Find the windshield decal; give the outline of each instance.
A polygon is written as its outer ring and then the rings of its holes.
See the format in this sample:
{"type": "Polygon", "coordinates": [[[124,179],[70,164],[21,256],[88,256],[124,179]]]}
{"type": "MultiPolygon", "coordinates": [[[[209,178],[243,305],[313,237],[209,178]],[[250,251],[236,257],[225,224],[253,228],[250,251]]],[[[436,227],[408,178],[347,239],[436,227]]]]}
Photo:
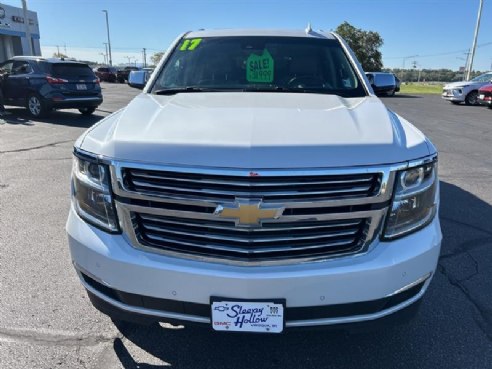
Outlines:
{"type": "Polygon", "coordinates": [[[274,60],[266,48],[261,55],[251,54],[247,59],[247,71],[246,78],[248,82],[270,83],[273,82],[274,72],[274,60]]]}
{"type": "Polygon", "coordinates": [[[185,39],[183,43],[179,49],[181,51],[192,51],[196,49],[201,42],[203,40],[200,38],[196,38],[198,39],[185,39]]]}

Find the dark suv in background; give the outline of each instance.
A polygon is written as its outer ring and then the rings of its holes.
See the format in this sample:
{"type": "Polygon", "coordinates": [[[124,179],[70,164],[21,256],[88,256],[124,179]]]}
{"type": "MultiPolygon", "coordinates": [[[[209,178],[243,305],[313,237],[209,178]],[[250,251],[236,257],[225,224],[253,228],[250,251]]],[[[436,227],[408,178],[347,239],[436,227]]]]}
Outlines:
{"type": "Polygon", "coordinates": [[[128,66],[124,68],[117,71],[117,73],[116,78],[117,76],[117,81],[121,83],[126,83],[124,82],[128,81],[128,77],[131,71],[136,71],[140,69],[141,68],[130,66],[128,66]]]}
{"type": "Polygon", "coordinates": [[[54,109],[66,109],[75,108],[85,115],[91,115],[103,100],[99,82],[93,71],[87,64],[60,59],[46,59],[38,57],[15,57],[0,64],[0,70],[4,75],[3,92],[6,105],[25,106],[32,117],[43,117],[54,109]]]}
{"type": "Polygon", "coordinates": [[[117,69],[112,67],[98,67],[95,71],[96,76],[101,80],[99,81],[112,82],[116,82],[117,78],[117,69]]]}

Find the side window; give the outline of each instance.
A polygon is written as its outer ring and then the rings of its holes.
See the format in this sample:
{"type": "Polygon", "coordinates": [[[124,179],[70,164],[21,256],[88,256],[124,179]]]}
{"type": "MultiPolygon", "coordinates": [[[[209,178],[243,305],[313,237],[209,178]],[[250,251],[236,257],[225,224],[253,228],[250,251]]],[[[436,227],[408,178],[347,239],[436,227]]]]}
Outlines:
{"type": "Polygon", "coordinates": [[[31,72],[32,71],[31,67],[27,61],[15,61],[13,64],[12,70],[12,74],[26,74],[31,72]]]}
{"type": "Polygon", "coordinates": [[[0,65],[0,71],[3,73],[8,73],[10,74],[12,72],[13,62],[7,62],[5,63],[0,65]]]}

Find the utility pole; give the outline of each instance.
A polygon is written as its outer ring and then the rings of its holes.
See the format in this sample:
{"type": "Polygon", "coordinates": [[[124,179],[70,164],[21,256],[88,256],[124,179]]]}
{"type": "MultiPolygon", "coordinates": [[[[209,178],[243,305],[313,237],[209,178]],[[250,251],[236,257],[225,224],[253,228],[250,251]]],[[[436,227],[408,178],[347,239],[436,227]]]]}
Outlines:
{"type": "Polygon", "coordinates": [[[470,62],[469,68],[467,72],[467,80],[469,80],[473,68],[473,64],[477,43],[478,34],[479,30],[482,11],[483,5],[483,0],[480,0],[479,9],[477,19],[474,36],[471,53],[470,62]]]}
{"type": "Polygon", "coordinates": [[[105,45],[106,59],[108,59],[108,43],[102,43],[105,45]]]}
{"type": "Polygon", "coordinates": [[[29,20],[28,15],[27,1],[26,0],[22,0],[23,13],[26,36],[28,43],[28,49],[30,53],[29,55],[34,55],[32,39],[31,37],[29,20]]]}
{"type": "Polygon", "coordinates": [[[60,53],[59,49],[59,45],[56,45],[57,49],[57,55],[59,58],[60,53]]]}
{"type": "Polygon", "coordinates": [[[145,69],[146,66],[146,48],[143,48],[143,65],[145,69]]]}
{"type": "MultiPolygon", "coordinates": [[[[412,63],[413,69],[415,69],[416,71],[417,67],[417,62],[415,59],[412,63]]],[[[419,82],[420,77],[420,73],[418,76],[418,78],[417,82],[419,82]]]]}
{"type": "Polygon", "coordinates": [[[107,10],[103,10],[101,11],[105,13],[106,20],[107,32],[108,45],[109,53],[109,65],[112,66],[112,60],[111,49],[110,36],[109,27],[108,12],[107,10]]]}
{"type": "Polygon", "coordinates": [[[66,43],[64,43],[64,51],[65,55],[69,56],[68,55],[67,52],[66,43]]]}

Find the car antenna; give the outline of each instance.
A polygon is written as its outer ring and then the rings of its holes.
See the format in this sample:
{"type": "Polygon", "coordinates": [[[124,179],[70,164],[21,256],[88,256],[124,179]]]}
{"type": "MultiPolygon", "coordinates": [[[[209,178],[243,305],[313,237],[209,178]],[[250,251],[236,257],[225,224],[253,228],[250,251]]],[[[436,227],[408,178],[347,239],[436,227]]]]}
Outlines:
{"type": "Polygon", "coordinates": [[[309,21],[308,24],[305,30],[305,33],[308,34],[312,32],[312,29],[311,24],[309,21]]]}

